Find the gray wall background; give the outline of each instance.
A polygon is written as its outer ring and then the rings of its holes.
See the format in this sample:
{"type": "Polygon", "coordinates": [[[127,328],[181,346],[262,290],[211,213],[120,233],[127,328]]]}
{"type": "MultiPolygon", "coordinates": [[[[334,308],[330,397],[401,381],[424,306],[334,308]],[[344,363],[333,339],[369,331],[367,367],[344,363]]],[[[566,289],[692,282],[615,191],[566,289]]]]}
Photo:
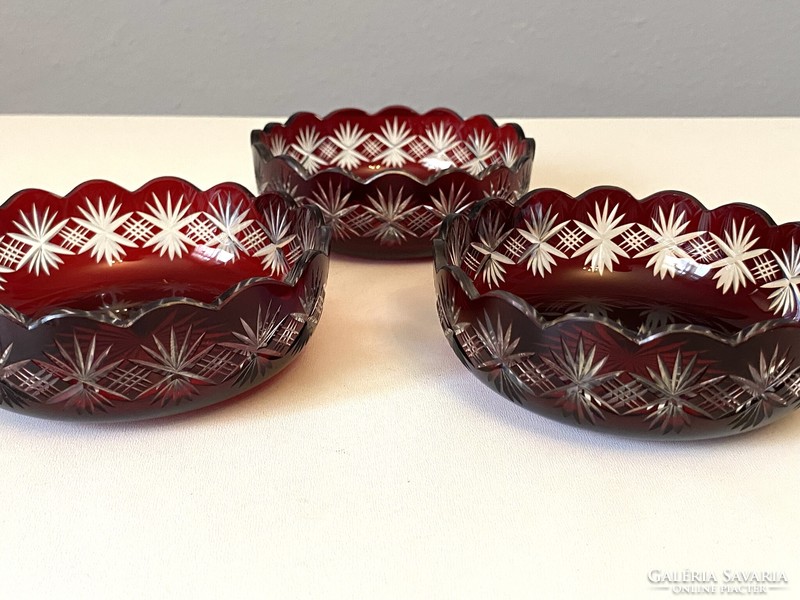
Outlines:
{"type": "Polygon", "coordinates": [[[500,0],[441,0],[305,2],[301,0],[232,0],[215,2],[183,0],[75,1],[0,0],[0,113],[81,113],[283,115],[302,109],[323,112],[346,105],[372,109],[401,102],[422,109],[444,104],[464,113],[487,112],[500,116],[617,116],[800,115],[800,3],[795,0],[681,0],[669,1],[605,0],[596,2],[500,0]]]}

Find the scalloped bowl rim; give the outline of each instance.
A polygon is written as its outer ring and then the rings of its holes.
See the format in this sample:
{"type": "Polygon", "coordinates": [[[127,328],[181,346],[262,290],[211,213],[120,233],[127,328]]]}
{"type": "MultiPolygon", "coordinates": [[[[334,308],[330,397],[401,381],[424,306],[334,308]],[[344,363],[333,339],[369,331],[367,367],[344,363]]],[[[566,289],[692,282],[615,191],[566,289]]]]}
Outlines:
{"type": "MultiPolygon", "coordinates": [[[[331,230],[325,223],[320,210],[312,205],[300,206],[287,195],[280,192],[267,192],[271,195],[279,196],[293,208],[315,215],[322,237],[322,248],[305,251],[283,280],[265,276],[252,277],[241,280],[220,293],[214,300],[207,302],[184,296],[169,296],[143,303],[129,315],[120,319],[106,309],[86,310],[61,307],[36,318],[32,318],[10,306],[0,303],[0,316],[26,328],[29,332],[41,325],[60,319],[79,318],[124,328],[130,327],[143,317],[160,309],[176,306],[186,306],[214,311],[219,311],[239,293],[256,285],[267,284],[282,287],[293,288],[316,257],[329,253],[331,230]]],[[[131,195],[137,194],[155,183],[172,183],[178,185],[185,185],[199,194],[205,194],[219,186],[233,187],[248,197],[249,201],[253,202],[263,194],[254,195],[243,185],[233,182],[222,182],[204,190],[181,177],[163,176],[149,180],[134,190],[130,190],[111,181],[103,179],[91,179],[78,184],[63,196],[40,188],[25,188],[15,193],[0,205],[0,211],[8,210],[22,197],[31,193],[43,193],[60,200],[67,199],[83,187],[94,184],[113,185],[131,195]]]]}
{"type": "MultiPolygon", "coordinates": [[[[497,298],[508,303],[521,312],[542,330],[565,323],[575,322],[600,324],[640,346],[655,340],[676,334],[699,335],[732,347],[737,346],[757,336],[781,327],[800,328],[800,321],[794,318],[778,317],[752,323],[730,335],[723,335],[707,327],[685,323],[673,323],[644,334],[639,333],[607,317],[588,315],[584,313],[566,313],[554,319],[547,319],[533,306],[518,295],[506,290],[498,289],[480,293],[471,279],[460,267],[449,262],[445,245],[446,237],[454,220],[475,220],[487,206],[498,205],[510,206],[502,199],[489,197],[476,203],[468,215],[452,214],[445,218],[434,241],[434,263],[436,272],[444,270],[452,275],[471,301],[486,298],[497,298]]],[[[555,188],[537,188],[520,197],[511,207],[515,211],[536,195],[546,192],[557,192],[574,201],[583,202],[587,196],[603,191],[621,192],[640,204],[659,196],[676,194],[691,202],[700,210],[708,214],[736,207],[744,208],[761,218],[771,228],[787,225],[800,225],[797,220],[779,224],[763,209],[752,204],[742,202],[730,203],[709,210],[701,201],[691,194],[677,190],[661,190],[642,198],[637,198],[623,188],[609,185],[599,185],[573,196],[555,188]]]]}
{"type": "Polygon", "coordinates": [[[282,161],[307,182],[322,174],[336,174],[362,184],[368,184],[387,176],[401,176],[426,186],[434,183],[442,177],[454,173],[460,173],[476,181],[482,181],[497,171],[519,172],[534,158],[536,146],[534,138],[527,137],[519,124],[515,122],[510,122],[500,125],[494,118],[487,114],[478,114],[465,118],[453,110],[446,108],[433,108],[423,114],[406,106],[392,105],[371,113],[357,108],[343,108],[335,110],[323,116],[307,111],[294,112],[285,122],[270,122],[261,129],[251,130],[251,146],[265,162],[282,161]],[[515,131],[519,141],[525,143],[525,150],[512,166],[501,164],[490,165],[474,176],[464,169],[455,166],[435,172],[428,177],[420,178],[401,168],[392,168],[383,170],[368,177],[360,177],[351,171],[337,167],[331,167],[311,173],[294,158],[284,154],[274,156],[261,140],[262,134],[267,135],[277,127],[290,127],[299,117],[311,117],[323,121],[338,117],[345,113],[353,113],[357,116],[370,117],[378,117],[389,111],[405,111],[411,117],[425,117],[435,112],[444,112],[456,119],[465,123],[472,119],[485,118],[496,130],[507,126],[515,131]]]}

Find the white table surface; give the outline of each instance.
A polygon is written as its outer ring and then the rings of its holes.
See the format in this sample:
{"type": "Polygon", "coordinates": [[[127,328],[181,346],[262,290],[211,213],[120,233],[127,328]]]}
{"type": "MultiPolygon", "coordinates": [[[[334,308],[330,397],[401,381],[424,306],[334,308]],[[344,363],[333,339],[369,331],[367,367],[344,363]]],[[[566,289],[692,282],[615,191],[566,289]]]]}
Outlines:
{"type": "MultiPolygon", "coordinates": [[[[674,443],[635,441],[581,430],[550,421],[512,405],[470,375],[449,348],[437,322],[430,262],[382,263],[335,257],[331,264],[327,300],[321,322],[308,347],[282,377],[242,399],[196,414],[135,424],[84,424],[51,422],[0,411],[0,598],[666,598],[674,594],[650,588],[649,571],[783,571],[790,584],[774,597],[800,597],[800,412],[754,433],[712,442],[674,443]]],[[[521,120],[526,133],[537,138],[533,185],[558,187],[575,194],[597,184],[616,184],[640,197],[668,187],[693,193],[710,207],[737,200],[759,204],[780,221],[800,219],[800,119],[588,120],[521,120]]],[[[267,118],[0,117],[0,199],[28,186],[64,193],[85,179],[107,178],[132,189],[159,175],[179,175],[204,188],[227,179],[255,187],[247,135],[267,118]]]]}

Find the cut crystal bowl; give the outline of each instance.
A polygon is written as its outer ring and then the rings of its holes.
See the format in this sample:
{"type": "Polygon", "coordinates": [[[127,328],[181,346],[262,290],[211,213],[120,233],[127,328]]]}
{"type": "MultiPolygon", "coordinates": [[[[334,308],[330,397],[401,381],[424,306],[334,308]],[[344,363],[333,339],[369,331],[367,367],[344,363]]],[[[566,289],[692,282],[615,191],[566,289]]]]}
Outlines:
{"type": "Polygon", "coordinates": [[[343,253],[372,258],[407,258],[431,256],[432,241],[445,215],[463,212],[476,202],[490,196],[514,200],[528,188],[535,145],[516,124],[498,125],[490,116],[480,115],[464,119],[448,109],[436,109],[421,115],[406,107],[389,107],[373,115],[354,109],[339,110],[321,118],[311,113],[295,113],[285,124],[273,123],[252,132],[251,139],[258,190],[284,191],[301,203],[318,205],[333,231],[333,249],[343,253]]]}
{"type": "Polygon", "coordinates": [[[462,363],[483,381],[509,399],[546,416],[590,428],[637,436],[684,439],[722,436],[752,430],[776,420],[800,406],[800,330],[798,300],[800,280],[800,223],[777,224],[758,207],[733,203],[710,211],[688,194],[665,190],[640,201],[618,188],[600,186],[574,198],[554,189],[539,189],[524,196],[514,205],[491,199],[477,205],[470,215],[449,216],[434,243],[439,317],[446,336],[462,363]]]}
{"type": "Polygon", "coordinates": [[[19,192],[0,207],[0,406],[35,416],[65,419],[128,420],[179,413],[228,399],[268,379],[289,363],[306,344],[320,317],[326,280],[330,231],[316,208],[298,207],[294,201],[276,192],[256,197],[239,185],[227,183],[202,191],[180,179],[162,177],[132,192],[104,180],[82,183],[63,198],[35,188],[19,192]]]}

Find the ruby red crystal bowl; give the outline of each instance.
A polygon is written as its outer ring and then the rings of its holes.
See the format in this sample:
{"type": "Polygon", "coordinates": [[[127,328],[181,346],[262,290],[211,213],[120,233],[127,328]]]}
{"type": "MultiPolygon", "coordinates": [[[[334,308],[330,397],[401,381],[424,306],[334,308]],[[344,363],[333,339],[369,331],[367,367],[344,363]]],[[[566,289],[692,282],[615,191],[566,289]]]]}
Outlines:
{"type": "Polygon", "coordinates": [[[306,343],[320,318],[326,280],[330,232],[316,209],[300,206],[277,192],[255,197],[239,185],[227,183],[202,191],[181,179],[161,178],[131,192],[104,180],[81,184],[63,198],[35,188],[17,193],[0,208],[0,406],[40,417],[131,420],[178,413],[228,399],[268,379],[293,359],[306,343]]]}
{"type": "Polygon", "coordinates": [[[422,115],[404,107],[390,107],[374,114],[352,109],[339,110],[324,117],[302,112],[294,114],[285,124],[271,123],[262,130],[252,131],[251,140],[258,189],[281,191],[292,195],[299,203],[318,205],[333,231],[333,250],[370,258],[405,258],[431,256],[432,241],[446,214],[463,212],[475,202],[493,196],[514,200],[528,188],[535,145],[533,139],[526,139],[520,127],[514,124],[498,125],[490,116],[480,115],[465,119],[447,109],[435,109],[422,115]]]}
{"type": "Polygon", "coordinates": [[[471,214],[448,217],[435,243],[438,308],[442,327],[453,349],[468,369],[506,398],[547,416],[589,428],[639,436],[684,439],[723,436],[763,427],[800,407],[800,309],[798,303],[800,276],[800,223],[777,225],[763,211],[750,205],[734,204],[708,210],[694,198],[681,192],[660,192],[640,201],[618,188],[600,187],[573,198],[557,190],[539,189],[521,198],[515,206],[492,199],[477,205],[471,214]]]}

